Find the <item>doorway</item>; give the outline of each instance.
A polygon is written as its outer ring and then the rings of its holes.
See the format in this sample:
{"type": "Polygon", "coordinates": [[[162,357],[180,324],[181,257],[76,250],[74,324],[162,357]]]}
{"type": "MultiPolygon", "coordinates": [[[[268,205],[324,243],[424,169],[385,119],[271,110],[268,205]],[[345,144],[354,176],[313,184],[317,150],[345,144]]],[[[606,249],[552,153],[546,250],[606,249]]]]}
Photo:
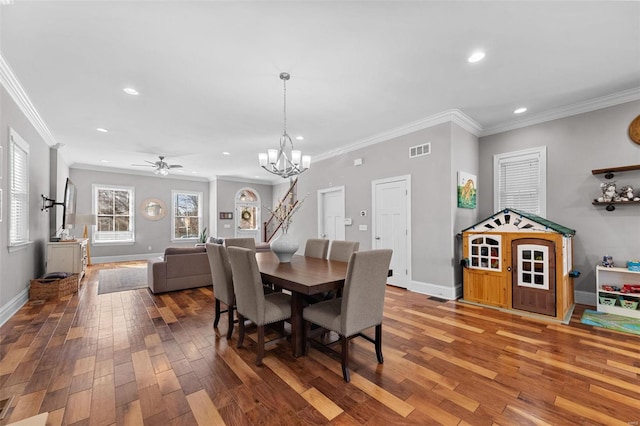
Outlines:
{"type": "Polygon", "coordinates": [[[392,276],[388,278],[387,282],[392,285],[404,288],[409,288],[411,273],[411,233],[410,228],[411,196],[410,192],[411,186],[410,175],[372,181],[372,249],[388,248],[393,250],[390,268],[393,272],[392,276]]]}
{"type": "Polygon", "coordinates": [[[239,238],[252,238],[257,242],[261,242],[260,227],[261,222],[260,209],[260,198],[258,192],[251,188],[242,188],[236,193],[235,200],[236,224],[236,229],[235,236],[239,238]]]}
{"type": "Polygon", "coordinates": [[[343,186],[318,190],[318,238],[333,240],[345,240],[345,188],[343,186]]]}
{"type": "Polygon", "coordinates": [[[554,242],[546,240],[531,238],[512,240],[512,249],[511,253],[513,269],[512,274],[512,304],[513,308],[535,313],[556,316],[555,247],[554,242]]]}

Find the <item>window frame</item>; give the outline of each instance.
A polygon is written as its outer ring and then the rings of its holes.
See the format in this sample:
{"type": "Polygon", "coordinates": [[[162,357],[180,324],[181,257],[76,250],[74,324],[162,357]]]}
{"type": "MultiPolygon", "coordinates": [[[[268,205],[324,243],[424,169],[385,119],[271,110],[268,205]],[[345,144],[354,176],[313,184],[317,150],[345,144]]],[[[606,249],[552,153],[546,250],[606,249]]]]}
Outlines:
{"type": "Polygon", "coordinates": [[[172,190],[171,201],[171,225],[170,236],[171,242],[179,243],[180,242],[191,242],[198,241],[203,229],[203,224],[204,220],[203,213],[203,207],[204,197],[203,192],[183,190],[172,190]],[[197,216],[198,220],[198,233],[194,237],[182,238],[177,238],[175,233],[177,200],[178,195],[195,195],[198,199],[198,212],[197,216]]]}
{"type": "Polygon", "coordinates": [[[8,241],[9,251],[16,250],[31,244],[29,232],[30,228],[29,204],[30,204],[29,190],[30,186],[30,145],[13,129],[9,127],[9,171],[8,196],[9,206],[8,210],[9,230],[8,241]],[[17,171],[16,164],[16,157],[19,152],[24,153],[24,162],[25,164],[22,176],[16,176],[17,171]],[[14,208],[14,203],[22,201],[22,216],[20,222],[16,216],[16,212],[14,208]],[[17,177],[23,178],[25,184],[20,186],[25,189],[22,191],[15,191],[14,184],[17,177]],[[22,223],[21,230],[13,229],[22,223]]]}
{"type": "Polygon", "coordinates": [[[546,146],[542,146],[534,148],[498,154],[493,155],[493,179],[494,189],[493,193],[494,201],[494,211],[500,211],[506,208],[514,208],[532,213],[542,217],[546,217],[547,205],[547,151],[546,146]],[[536,212],[526,210],[514,205],[504,206],[500,204],[501,196],[500,189],[502,164],[538,159],[538,182],[537,186],[538,198],[538,211],[536,212]]]}
{"type": "Polygon", "coordinates": [[[473,269],[499,273],[502,272],[503,265],[502,264],[502,236],[499,234],[468,234],[468,257],[469,261],[468,268],[473,269]],[[498,268],[493,267],[490,261],[493,259],[497,259],[498,263],[498,268]],[[487,239],[494,240],[498,244],[488,244],[487,239]],[[487,260],[487,266],[482,266],[482,260],[487,260]],[[475,243],[475,239],[482,239],[482,243],[475,243]],[[482,248],[487,248],[487,254],[482,253],[482,248]],[[474,253],[473,247],[478,248],[478,252],[474,253]],[[496,254],[491,253],[492,249],[496,249],[496,254]],[[474,260],[477,260],[477,265],[474,265],[474,260]]]}
{"type": "Polygon", "coordinates": [[[130,245],[135,244],[136,240],[135,229],[135,188],[133,187],[116,185],[100,184],[92,184],[92,213],[99,221],[98,214],[98,190],[110,190],[129,191],[129,224],[130,228],[128,232],[131,234],[131,238],[120,240],[102,240],[96,239],[103,231],[98,231],[97,224],[92,236],[92,245],[130,245]]]}

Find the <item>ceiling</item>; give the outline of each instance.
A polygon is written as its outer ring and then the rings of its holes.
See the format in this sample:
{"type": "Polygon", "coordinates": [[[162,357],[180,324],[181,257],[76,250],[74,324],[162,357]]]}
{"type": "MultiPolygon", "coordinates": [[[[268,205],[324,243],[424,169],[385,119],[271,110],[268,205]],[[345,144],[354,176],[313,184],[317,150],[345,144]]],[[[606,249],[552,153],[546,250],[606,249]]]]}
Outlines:
{"type": "Polygon", "coordinates": [[[538,2],[302,1],[221,1],[37,1],[3,0],[0,9],[0,52],[51,133],[50,141],[65,145],[60,152],[71,167],[131,169],[151,174],[152,168],[133,166],[165,154],[167,162],[185,166],[170,173],[175,176],[263,180],[275,178],[258,167],[257,153],[277,147],[283,124],[283,87],[278,73],[285,71],[292,75],[287,85],[287,131],[292,136],[305,136],[295,146],[314,159],[455,108],[479,124],[480,135],[574,105],[640,88],[640,2],[538,2]],[[467,63],[468,56],[480,48],[487,53],[484,61],[467,63]],[[133,87],[141,93],[134,97],[123,92],[124,87],[133,87]],[[527,106],[528,112],[515,117],[514,108],[527,106]],[[98,127],[110,130],[107,134],[96,131],[98,127]]]}

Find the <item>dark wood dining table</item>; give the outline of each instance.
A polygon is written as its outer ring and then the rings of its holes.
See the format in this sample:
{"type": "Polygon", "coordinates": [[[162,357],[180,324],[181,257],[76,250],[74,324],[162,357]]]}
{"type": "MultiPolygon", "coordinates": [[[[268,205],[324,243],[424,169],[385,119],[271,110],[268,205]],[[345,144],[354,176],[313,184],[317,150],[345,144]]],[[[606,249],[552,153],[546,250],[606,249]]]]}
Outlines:
{"type": "Polygon", "coordinates": [[[263,281],[271,283],[291,292],[291,308],[292,312],[291,321],[291,341],[293,356],[298,357],[304,353],[305,337],[304,323],[302,313],[304,306],[304,296],[312,295],[342,288],[344,285],[348,263],[298,255],[294,255],[290,263],[280,263],[276,255],[272,252],[257,252],[256,258],[263,281]]]}

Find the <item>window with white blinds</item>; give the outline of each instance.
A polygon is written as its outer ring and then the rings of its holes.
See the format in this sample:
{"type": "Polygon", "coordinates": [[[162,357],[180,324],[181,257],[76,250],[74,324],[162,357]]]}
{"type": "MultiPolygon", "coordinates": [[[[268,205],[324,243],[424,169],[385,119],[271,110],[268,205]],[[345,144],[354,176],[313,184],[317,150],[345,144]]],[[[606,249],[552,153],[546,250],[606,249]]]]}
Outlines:
{"type": "Polygon", "coordinates": [[[9,246],[19,246],[29,243],[29,157],[30,153],[29,146],[13,129],[10,129],[10,155],[9,210],[9,246]]]}
{"type": "Polygon", "coordinates": [[[494,211],[499,211],[505,208],[512,208],[535,214],[544,217],[546,216],[546,146],[533,149],[494,155],[494,211]]]}
{"type": "Polygon", "coordinates": [[[135,243],[134,224],[135,220],[134,213],[134,189],[130,187],[120,187],[101,185],[93,185],[93,197],[94,211],[97,217],[97,221],[96,232],[93,233],[93,243],[100,244],[135,243]]]}

